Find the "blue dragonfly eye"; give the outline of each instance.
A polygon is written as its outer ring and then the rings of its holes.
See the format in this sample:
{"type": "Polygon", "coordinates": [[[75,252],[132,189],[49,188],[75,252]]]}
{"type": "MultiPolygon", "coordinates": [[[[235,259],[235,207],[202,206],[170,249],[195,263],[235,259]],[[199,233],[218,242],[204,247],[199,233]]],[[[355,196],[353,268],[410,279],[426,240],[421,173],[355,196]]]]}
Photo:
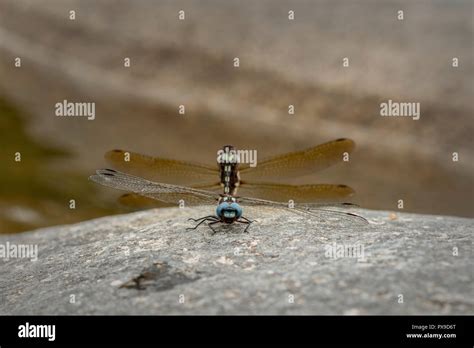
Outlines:
{"type": "Polygon", "coordinates": [[[234,202],[235,203],[231,203],[230,206],[231,207],[235,210],[236,214],[236,217],[239,218],[241,217],[242,213],[242,209],[239,204],[234,202]]]}
{"type": "Polygon", "coordinates": [[[236,218],[240,218],[242,214],[242,208],[236,203],[230,203],[224,202],[220,204],[219,204],[216,210],[216,212],[217,216],[231,219],[236,218]]]}
{"type": "Polygon", "coordinates": [[[226,203],[222,203],[218,205],[216,209],[216,215],[220,217],[222,216],[222,210],[225,209],[223,208],[228,206],[228,204],[226,203]]]}

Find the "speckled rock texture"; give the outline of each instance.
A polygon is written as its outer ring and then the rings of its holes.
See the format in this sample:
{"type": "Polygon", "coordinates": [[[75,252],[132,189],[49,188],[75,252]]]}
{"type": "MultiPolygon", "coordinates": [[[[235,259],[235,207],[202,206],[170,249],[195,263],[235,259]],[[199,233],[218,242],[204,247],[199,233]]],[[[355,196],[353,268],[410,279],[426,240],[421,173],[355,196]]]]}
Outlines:
{"type": "Polygon", "coordinates": [[[38,248],[37,262],[27,258],[0,259],[0,314],[308,314],[474,314],[472,230],[474,226],[472,219],[363,210],[357,209],[371,223],[366,225],[355,222],[321,221],[298,215],[286,210],[247,208],[245,212],[249,218],[258,219],[245,234],[243,225],[220,226],[214,235],[205,224],[192,232],[185,229],[194,225],[186,218],[210,215],[215,207],[157,209],[93,220],[77,224],[43,229],[21,234],[0,236],[0,245],[37,244],[38,248]]]}

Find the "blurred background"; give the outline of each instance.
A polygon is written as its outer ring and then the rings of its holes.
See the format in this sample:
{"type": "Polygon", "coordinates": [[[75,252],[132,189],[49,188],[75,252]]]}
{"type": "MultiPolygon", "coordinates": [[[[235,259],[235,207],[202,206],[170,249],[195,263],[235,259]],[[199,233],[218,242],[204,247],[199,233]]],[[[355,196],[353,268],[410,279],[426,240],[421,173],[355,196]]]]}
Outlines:
{"type": "Polygon", "coordinates": [[[474,160],[473,155],[473,2],[469,0],[378,1],[374,0],[253,1],[245,0],[213,1],[113,0],[0,0],[0,233],[13,233],[40,227],[74,222],[124,211],[116,202],[119,193],[99,187],[86,179],[98,168],[107,167],[102,155],[108,150],[120,148],[152,155],[212,164],[216,162],[216,150],[226,143],[245,149],[257,149],[259,158],[302,149],[341,137],[351,138],[358,144],[351,160],[310,177],[296,179],[295,183],[340,183],[352,186],[357,193],[353,200],[366,208],[396,210],[398,199],[404,199],[404,211],[472,217],[474,160]],[[380,117],[380,103],[389,100],[421,103],[421,119],[380,117]],[[55,117],[55,104],[66,100],[74,102],[96,102],[96,119],[55,117]],[[180,103],[186,106],[186,115],[177,113],[180,103]],[[452,162],[452,152],[459,152],[459,162],[452,162]],[[178,20],[179,10],[185,10],[185,21],[178,20]],[[288,115],[289,104],[295,105],[295,115],[288,115]],[[295,12],[295,21],[287,20],[290,9],[295,12]],[[452,67],[453,57],[459,58],[459,68],[452,67]],[[70,199],[76,200],[76,210],[69,209],[70,199]],[[22,162],[15,162],[15,152],[21,152],[22,162]],[[131,67],[123,67],[126,56],[131,59],[131,67]],[[240,58],[240,68],[234,68],[234,57],[240,58]],[[15,57],[21,57],[21,67],[15,67],[15,57]],[[343,67],[343,57],[349,57],[349,67],[343,67]],[[404,11],[404,20],[397,19],[399,9],[404,11]],[[69,18],[71,9],[75,11],[75,21],[69,18]]]}

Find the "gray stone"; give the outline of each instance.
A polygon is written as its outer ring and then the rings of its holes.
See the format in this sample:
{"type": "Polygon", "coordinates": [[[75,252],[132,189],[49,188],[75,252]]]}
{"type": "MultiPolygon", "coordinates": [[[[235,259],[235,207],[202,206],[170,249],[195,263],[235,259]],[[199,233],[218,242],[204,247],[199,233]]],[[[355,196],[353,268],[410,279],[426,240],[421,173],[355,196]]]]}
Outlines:
{"type": "Polygon", "coordinates": [[[0,236],[0,244],[38,244],[38,260],[15,258],[0,260],[0,314],[474,314],[472,243],[473,219],[385,212],[355,209],[371,222],[367,226],[356,222],[321,221],[301,216],[285,210],[246,208],[245,215],[256,220],[247,233],[243,233],[244,225],[224,225],[214,234],[204,225],[193,231],[185,231],[194,223],[186,221],[188,217],[198,217],[212,213],[214,207],[158,209],[102,218],[76,224],[43,229],[21,234],[0,236]],[[358,247],[365,255],[361,260],[350,256],[331,258],[327,251],[339,245],[358,247]]]}

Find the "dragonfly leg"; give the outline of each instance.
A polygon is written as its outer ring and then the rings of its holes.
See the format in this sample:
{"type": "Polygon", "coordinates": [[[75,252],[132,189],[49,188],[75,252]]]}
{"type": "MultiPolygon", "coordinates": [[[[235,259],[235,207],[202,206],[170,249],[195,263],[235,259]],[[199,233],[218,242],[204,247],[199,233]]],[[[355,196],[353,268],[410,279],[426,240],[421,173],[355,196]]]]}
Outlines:
{"type": "Polygon", "coordinates": [[[236,221],[243,224],[247,224],[246,228],[244,229],[244,233],[247,233],[248,232],[248,228],[249,228],[253,221],[251,221],[245,218],[248,221],[244,221],[236,220],[236,221]]]}
{"type": "Polygon", "coordinates": [[[241,216],[241,219],[243,219],[249,223],[252,223],[256,221],[257,220],[250,220],[247,218],[243,216],[241,216]]]}
{"type": "Polygon", "coordinates": [[[192,221],[196,222],[204,219],[212,218],[216,218],[217,217],[213,215],[209,215],[209,216],[202,217],[197,219],[191,218],[188,219],[188,221],[192,221]]]}
{"type": "Polygon", "coordinates": [[[214,221],[207,224],[209,228],[213,231],[213,233],[214,235],[217,231],[213,228],[210,226],[215,224],[221,222],[220,219],[215,221],[214,221]]]}
{"type": "MultiPolygon", "coordinates": [[[[190,228],[186,228],[186,230],[194,230],[198,227],[203,223],[206,221],[212,221],[216,222],[217,217],[213,216],[208,216],[210,217],[206,217],[199,219],[198,219],[195,221],[202,220],[195,226],[190,228]]],[[[218,223],[221,220],[217,220],[218,223]]]]}

